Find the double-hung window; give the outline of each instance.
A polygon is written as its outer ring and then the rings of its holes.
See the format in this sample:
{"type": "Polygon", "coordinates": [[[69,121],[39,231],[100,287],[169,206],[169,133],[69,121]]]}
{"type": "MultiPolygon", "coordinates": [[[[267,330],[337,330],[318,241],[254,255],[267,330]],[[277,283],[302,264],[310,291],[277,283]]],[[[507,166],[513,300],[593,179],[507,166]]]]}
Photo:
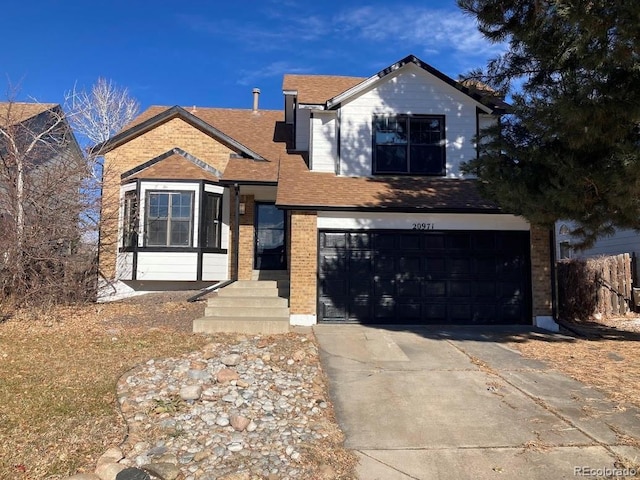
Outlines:
{"type": "Polygon", "coordinates": [[[373,174],[381,174],[444,175],[446,162],[445,153],[445,127],[444,116],[420,115],[398,115],[394,116],[374,116],[373,123],[374,159],[373,174]]]}
{"type": "Polygon", "coordinates": [[[193,192],[188,191],[180,192],[161,192],[153,191],[147,193],[146,245],[158,247],[188,247],[192,245],[193,200],[193,192]]]}

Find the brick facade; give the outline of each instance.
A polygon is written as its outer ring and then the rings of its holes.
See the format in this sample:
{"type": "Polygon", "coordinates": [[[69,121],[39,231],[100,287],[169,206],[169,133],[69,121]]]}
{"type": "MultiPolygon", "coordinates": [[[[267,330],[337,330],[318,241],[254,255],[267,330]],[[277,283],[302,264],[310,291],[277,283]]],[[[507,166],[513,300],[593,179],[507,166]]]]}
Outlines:
{"type": "Polygon", "coordinates": [[[534,317],[541,316],[551,316],[553,312],[552,305],[552,291],[551,252],[550,231],[546,228],[531,225],[531,270],[532,292],[532,312],[534,317]]]}
{"type": "Polygon", "coordinates": [[[174,118],[135,138],[109,152],[105,156],[100,237],[100,273],[110,279],[115,277],[118,245],[118,216],[120,204],[119,191],[122,173],[177,147],[206,162],[220,171],[224,170],[233,151],[226,146],[180,119],[174,118]]]}
{"type": "Polygon", "coordinates": [[[290,219],[291,230],[290,267],[290,311],[292,315],[315,315],[317,304],[317,257],[318,253],[317,230],[317,212],[292,211],[290,219]]]}

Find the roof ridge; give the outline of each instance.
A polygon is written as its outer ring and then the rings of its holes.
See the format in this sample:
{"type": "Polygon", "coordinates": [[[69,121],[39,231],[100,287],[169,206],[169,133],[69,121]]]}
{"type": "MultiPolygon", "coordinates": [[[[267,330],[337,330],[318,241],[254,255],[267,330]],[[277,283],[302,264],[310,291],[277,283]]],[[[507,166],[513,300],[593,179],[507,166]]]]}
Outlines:
{"type": "MultiPolygon", "coordinates": [[[[252,108],[221,107],[211,107],[196,105],[180,105],[179,107],[188,112],[193,113],[192,111],[195,106],[196,111],[201,109],[204,110],[210,110],[219,111],[223,110],[245,112],[253,112],[252,108]]],[[[155,108],[162,109],[169,109],[175,107],[175,105],[168,106],[166,105],[149,105],[142,113],[155,108]]],[[[264,112],[282,113],[284,109],[266,109],[260,108],[257,113],[264,112]]]]}
{"type": "Polygon", "coordinates": [[[351,75],[329,74],[318,74],[314,73],[312,74],[284,74],[284,76],[310,77],[334,77],[351,78],[355,79],[360,78],[369,78],[367,77],[356,75],[351,75]]]}

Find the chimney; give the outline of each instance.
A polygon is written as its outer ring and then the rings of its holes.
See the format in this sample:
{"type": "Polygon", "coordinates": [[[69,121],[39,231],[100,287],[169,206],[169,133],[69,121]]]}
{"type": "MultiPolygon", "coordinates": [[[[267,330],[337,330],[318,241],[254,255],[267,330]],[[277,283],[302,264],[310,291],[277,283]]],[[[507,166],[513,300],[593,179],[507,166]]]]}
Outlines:
{"type": "Polygon", "coordinates": [[[258,88],[254,88],[252,92],[253,94],[253,111],[255,114],[258,110],[259,101],[260,89],[258,88]]]}

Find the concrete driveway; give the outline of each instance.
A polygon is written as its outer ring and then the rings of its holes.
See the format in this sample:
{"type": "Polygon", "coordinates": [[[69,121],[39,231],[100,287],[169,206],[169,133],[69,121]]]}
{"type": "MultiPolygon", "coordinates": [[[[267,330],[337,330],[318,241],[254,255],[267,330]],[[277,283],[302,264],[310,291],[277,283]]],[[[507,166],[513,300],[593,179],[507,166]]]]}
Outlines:
{"type": "Polygon", "coordinates": [[[518,327],[498,328],[491,327],[386,329],[353,325],[319,325],[314,328],[320,347],[323,366],[328,376],[331,394],[339,421],[346,435],[346,447],[355,450],[360,459],[359,474],[361,480],[456,479],[527,479],[602,478],[611,473],[623,474],[620,461],[640,463],[640,450],[629,445],[628,436],[640,438],[640,411],[619,411],[599,392],[556,371],[542,362],[526,359],[502,343],[516,335],[544,338],[549,341],[567,341],[566,337],[518,327]]]}

